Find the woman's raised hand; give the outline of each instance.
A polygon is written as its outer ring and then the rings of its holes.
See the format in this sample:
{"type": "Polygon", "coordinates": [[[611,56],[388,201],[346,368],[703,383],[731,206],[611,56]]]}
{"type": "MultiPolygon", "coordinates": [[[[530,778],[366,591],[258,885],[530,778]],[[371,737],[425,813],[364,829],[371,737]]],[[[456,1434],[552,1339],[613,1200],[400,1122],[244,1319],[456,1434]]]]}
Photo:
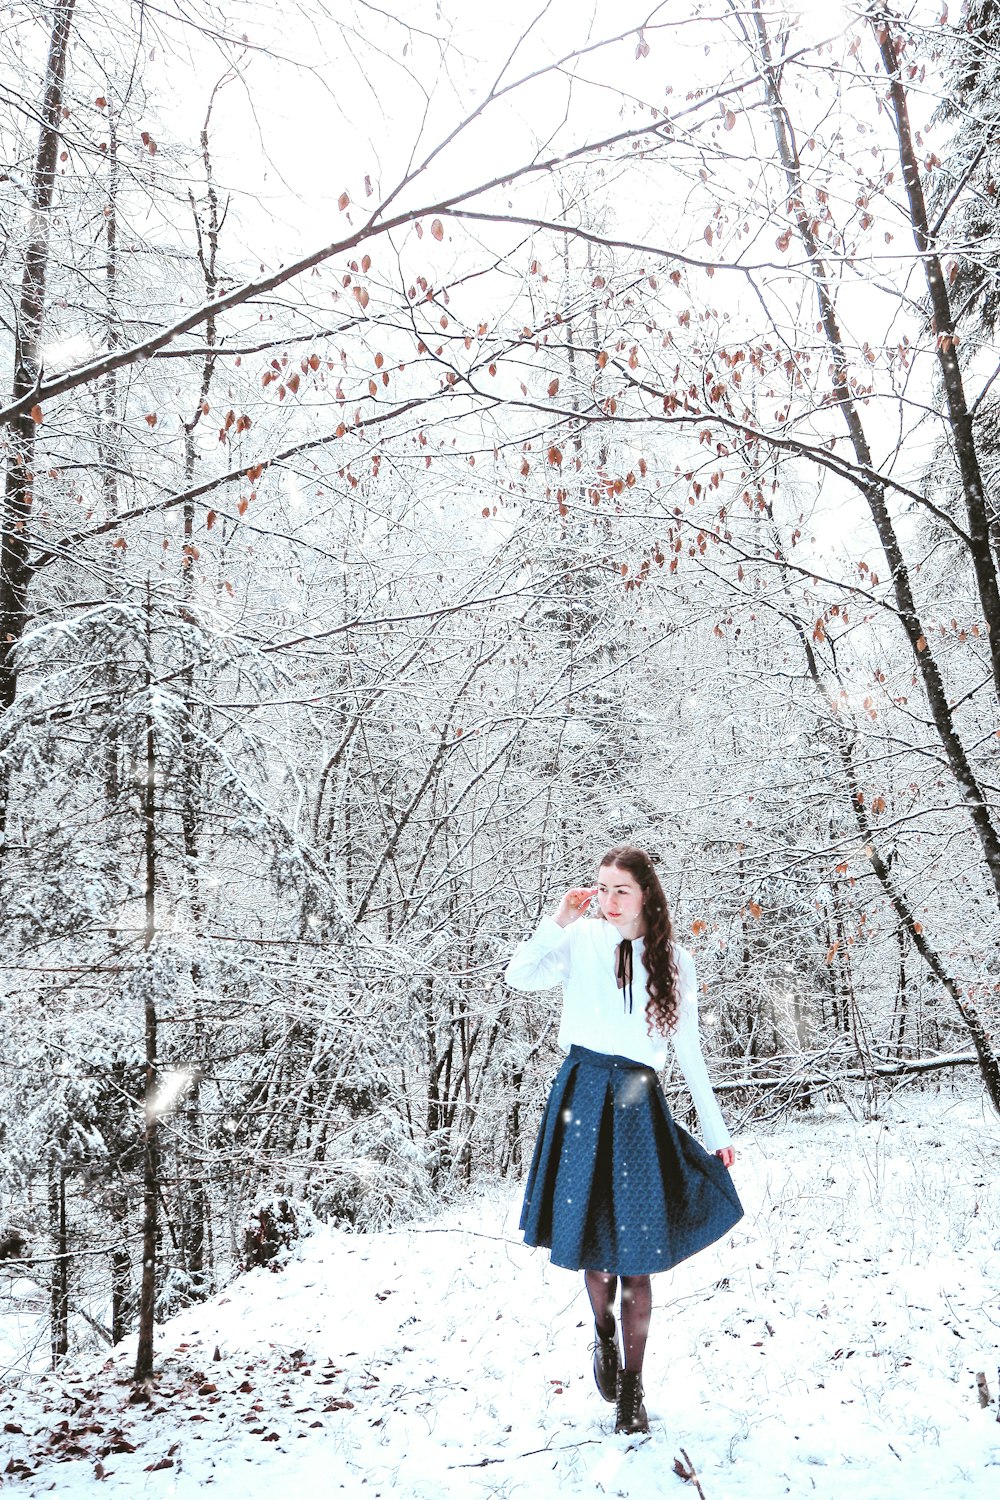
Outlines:
{"type": "Polygon", "coordinates": [[[587,910],[593,897],[595,896],[597,887],[590,888],[571,888],[564,896],[554,916],[554,920],[561,926],[565,927],[583,915],[587,910]]]}

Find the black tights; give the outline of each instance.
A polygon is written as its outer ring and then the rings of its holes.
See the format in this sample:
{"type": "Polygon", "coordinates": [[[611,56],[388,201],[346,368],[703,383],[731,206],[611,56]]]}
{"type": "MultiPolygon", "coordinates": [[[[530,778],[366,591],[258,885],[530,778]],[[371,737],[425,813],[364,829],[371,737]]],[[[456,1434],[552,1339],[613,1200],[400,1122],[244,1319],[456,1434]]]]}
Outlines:
{"type": "MultiPolygon", "coordinates": [[[[629,1371],[641,1372],[652,1310],[651,1284],[650,1275],[621,1277],[621,1320],[624,1350],[624,1365],[629,1371]]],[[[598,1331],[607,1335],[614,1329],[614,1303],[618,1282],[617,1276],[589,1270],[585,1272],[586,1286],[598,1331]]]]}

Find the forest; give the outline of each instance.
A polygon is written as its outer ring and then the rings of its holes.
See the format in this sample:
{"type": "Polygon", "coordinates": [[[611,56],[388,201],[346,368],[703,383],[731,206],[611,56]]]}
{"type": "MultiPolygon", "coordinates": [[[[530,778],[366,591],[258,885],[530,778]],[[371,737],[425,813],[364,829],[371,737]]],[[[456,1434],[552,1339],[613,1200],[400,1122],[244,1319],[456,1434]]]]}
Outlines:
{"type": "Polygon", "coordinates": [[[994,1],[528,0],[496,9],[453,0],[294,0],[275,8],[256,0],[11,0],[0,8],[0,460],[0,1317],[16,1291],[39,1314],[36,1346],[3,1350],[2,1381],[138,1332],[137,1380],[154,1372],[156,1322],[217,1292],[246,1261],[261,1205],[282,1200],[334,1227],[374,1233],[459,1201],[474,1184],[521,1176],[557,1051],[554,994],[513,992],[501,980],[512,947],[617,843],[650,850],[699,973],[703,1043],[732,1128],[836,1104],[873,1119],[890,1093],[955,1079],[1000,1112],[1000,513],[1000,281],[1000,7],[994,1]]]}

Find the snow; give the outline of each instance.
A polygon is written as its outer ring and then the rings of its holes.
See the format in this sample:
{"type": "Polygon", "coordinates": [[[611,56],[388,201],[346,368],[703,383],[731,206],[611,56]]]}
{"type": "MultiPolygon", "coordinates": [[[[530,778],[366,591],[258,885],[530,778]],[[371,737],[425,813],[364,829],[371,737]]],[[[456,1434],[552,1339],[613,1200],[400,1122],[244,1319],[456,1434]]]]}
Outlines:
{"type": "Polygon", "coordinates": [[[210,1302],[176,1316],[157,1333],[157,1385],[150,1404],[130,1404],[131,1341],[105,1363],[30,1380],[10,1394],[0,1474],[13,1494],[77,1497],[100,1486],[102,1496],[190,1497],[204,1489],[252,1500],[337,1496],[536,1500],[556,1496],[631,1496],[638,1500],[697,1491],[673,1471],[683,1449],[708,1500],[772,1500],[778,1496],[883,1500],[896,1495],[972,1500],[1000,1494],[1000,1435],[995,1402],[1000,1351],[1000,1192],[996,1169],[1000,1125],[977,1104],[930,1093],[897,1099],[879,1122],[820,1116],[741,1138],[735,1173],[748,1216],[727,1240],[654,1283],[654,1316],[644,1378],[652,1431],[648,1440],[613,1436],[613,1410],[598,1397],[589,1368],[591,1326],[581,1278],[551,1266],[544,1252],[524,1249],[516,1232],[518,1193],[511,1184],[494,1185],[432,1222],[362,1237],[320,1228],[281,1272],[249,1272],[210,1302]],[[975,1389],[977,1372],[985,1371],[994,1405],[981,1409],[975,1389]]]}

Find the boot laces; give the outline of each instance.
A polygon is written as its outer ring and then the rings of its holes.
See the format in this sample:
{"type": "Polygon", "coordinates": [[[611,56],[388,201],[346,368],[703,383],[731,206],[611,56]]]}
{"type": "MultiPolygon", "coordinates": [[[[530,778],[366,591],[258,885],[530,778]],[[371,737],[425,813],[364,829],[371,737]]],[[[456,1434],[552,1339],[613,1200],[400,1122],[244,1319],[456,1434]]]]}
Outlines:
{"type": "Polygon", "coordinates": [[[633,1372],[623,1371],[622,1378],[620,1402],[622,1419],[630,1425],[636,1424],[642,1402],[642,1394],[641,1381],[639,1375],[633,1372]]]}

